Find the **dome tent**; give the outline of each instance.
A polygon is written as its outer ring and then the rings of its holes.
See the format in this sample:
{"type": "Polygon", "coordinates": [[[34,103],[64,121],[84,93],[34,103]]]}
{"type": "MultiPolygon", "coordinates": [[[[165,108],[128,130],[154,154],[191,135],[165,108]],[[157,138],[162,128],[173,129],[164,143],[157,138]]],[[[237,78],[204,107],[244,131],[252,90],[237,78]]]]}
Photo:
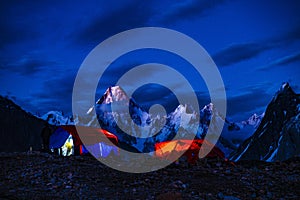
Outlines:
{"type": "Polygon", "coordinates": [[[176,140],[161,142],[155,144],[155,156],[159,158],[170,160],[175,160],[173,159],[179,157],[179,155],[186,156],[189,163],[194,163],[198,159],[198,155],[201,147],[209,146],[212,150],[205,156],[208,157],[215,157],[223,159],[225,159],[225,156],[223,152],[217,147],[212,144],[206,140],[200,139],[191,140],[187,140],[181,139],[183,140],[176,140]]]}
{"type": "Polygon", "coordinates": [[[118,153],[118,141],[117,137],[113,134],[105,130],[98,128],[85,127],[81,126],[77,127],[73,125],[65,125],[61,126],[58,126],[54,133],[50,137],[50,143],[49,145],[50,149],[56,149],[61,148],[65,145],[69,145],[71,144],[66,142],[72,138],[71,142],[74,154],[85,154],[89,151],[87,149],[91,150],[94,156],[107,157],[112,151],[116,156],[118,153]],[[80,138],[78,134],[77,129],[81,132],[80,138]],[[113,144],[109,143],[109,139],[113,144]]]}

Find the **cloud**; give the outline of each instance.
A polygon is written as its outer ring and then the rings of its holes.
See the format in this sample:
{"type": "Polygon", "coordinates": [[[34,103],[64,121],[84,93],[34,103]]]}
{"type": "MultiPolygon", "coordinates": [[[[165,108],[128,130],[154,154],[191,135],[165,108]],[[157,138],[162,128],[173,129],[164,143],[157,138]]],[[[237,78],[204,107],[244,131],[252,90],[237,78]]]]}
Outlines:
{"type": "Polygon", "coordinates": [[[300,61],[300,52],[299,52],[280,58],[274,61],[273,61],[267,65],[260,68],[259,70],[266,70],[276,66],[282,66],[287,65],[291,63],[300,61]]]}
{"type": "Polygon", "coordinates": [[[225,0],[201,0],[203,1],[195,0],[188,0],[188,1],[177,3],[173,5],[162,14],[159,21],[161,21],[168,24],[173,23],[178,20],[186,19],[191,18],[195,16],[200,16],[206,14],[207,11],[212,9],[216,7],[225,2],[225,0]]]}
{"type": "Polygon", "coordinates": [[[233,44],[223,49],[212,56],[214,61],[215,61],[218,66],[226,66],[230,65],[246,60],[250,59],[256,56],[257,56],[263,52],[268,50],[274,47],[274,45],[269,43],[241,43],[237,44],[233,44]]]}
{"type": "Polygon", "coordinates": [[[40,58],[36,58],[40,56],[34,55],[26,55],[21,58],[21,59],[10,63],[4,64],[1,65],[0,70],[4,70],[9,71],[20,74],[21,75],[27,76],[36,74],[37,73],[52,66],[56,66],[57,67],[59,66],[57,62],[53,61],[44,60],[40,58]]]}
{"type": "Polygon", "coordinates": [[[155,100],[162,99],[169,96],[171,94],[173,94],[172,91],[171,91],[167,88],[158,84],[146,84],[136,90],[133,95],[134,98],[138,98],[143,100],[146,101],[151,101],[155,100]]]}
{"type": "MultiPolygon", "coordinates": [[[[123,65],[121,61],[116,63],[112,63],[106,70],[103,74],[99,82],[97,91],[96,96],[101,97],[103,93],[108,87],[116,85],[116,84],[120,78],[130,70],[136,67],[137,66],[144,64],[145,63],[133,62],[123,63],[123,65]]],[[[132,73],[131,77],[133,77],[131,79],[127,79],[126,82],[127,85],[133,85],[138,82],[143,82],[144,79],[154,74],[153,70],[144,70],[143,73],[144,74],[132,73]]]]}
{"type": "Polygon", "coordinates": [[[218,52],[216,53],[212,56],[214,60],[218,66],[227,66],[231,65],[247,60],[254,58],[262,53],[275,48],[280,48],[287,45],[295,42],[300,39],[300,25],[299,27],[295,27],[283,34],[279,36],[255,42],[243,43],[232,44],[222,49],[218,52]]]}
{"type": "MultiPolygon", "coordinates": [[[[190,93],[187,93],[183,91],[177,94],[173,93],[171,90],[164,86],[157,84],[147,84],[137,89],[133,94],[134,99],[141,105],[146,109],[149,109],[152,105],[156,104],[160,104],[161,105],[166,109],[167,113],[173,112],[180,103],[179,100],[176,95],[180,95],[182,99],[182,104],[192,105],[189,102],[192,97],[190,93]]],[[[201,109],[206,105],[210,103],[210,97],[208,93],[209,92],[203,92],[195,91],[195,95],[197,96],[199,107],[199,109],[201,109]]]]}
{"type": "Polygon", "coordinates": [[[295,27],[286,33],[284,34],[280,37],[274,39],[274,42],[283,43],[281,42],[286,43],[292,43],[298,40],[300,40],[300,26],[297,26],[295,27]]]}
{"type": "Polygon", "coordinates": [[[266,91],[261,88],[254,88],[254,89],[247,91],[241,91],[245,93],[236,96],[228,97],[227,102],[228,117],[229,116],[241,116],[250,115],[254,113],[261,112],[263,112],[266,107],[270,101],[272,97],[272,95],[268,94],[266,91]]]}
{"type": "Polygon", "coordinates": [[[41,113],[45,113],[51,110],[62,110],[66,112],[67,113],[71,113],[72,105],[72,98],[73,86],[75,77],[74,73],[70,72],[70,73],[62,75],[57,75],[56,77],[52,77],[47,80],[44,81],[42,86],[42,90],[36,92],[29,95],[28,100],[29,101],[32,108],[31,110],[33,110],[37,111],[41,113]],[[39,107],[36,106],[39,105],[39,107]]]}
{"type": "Polygon", "coordinates": [[[135,0],[129,3],[125,4],[117,9],[111,11],[103,15],[102,15],[95,19],[84,28],[79,34],[73,33],[79,36],[75,39],[79,42],[98,43],[107,38],[122,31],[130,29],[139,27],[146,26],[148,20],[152,11],[150,6],[148,2],[135,0]]]}
{"type": "Polygon", "coordinates": [[[133,97],[141,106],[147,110],[153,105],[155,104],[159,104],[163,106],[166,109],[167,113],[173,112],[175,108],[179,105],[178,101],[172,91],[165,87],[161,85],[157,84],[146,84],[139,88],[133,93],[133,97]]]}

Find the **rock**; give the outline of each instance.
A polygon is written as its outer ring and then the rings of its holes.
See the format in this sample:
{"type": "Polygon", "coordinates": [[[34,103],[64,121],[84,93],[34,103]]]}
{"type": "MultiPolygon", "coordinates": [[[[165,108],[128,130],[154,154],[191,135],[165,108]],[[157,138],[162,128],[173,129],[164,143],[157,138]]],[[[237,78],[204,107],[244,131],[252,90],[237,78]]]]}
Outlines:
{"type": "Polygon", "coordinates": [[[239,198],[232,196],[224,196],[224,200],[241,200],[239,198]]]}
{"type": "Polygon", "coordinates": [[[273,194],[271,192],[267,192],[267,196],[266,194],[267,198],[269,198],[269,199],[273,198],[273,194]]]}
{"type": "Polygon", "coordinates": [[[256,193],[253,193],[251,196],[251,198],[256,198],[257,197],[256,193]]]}
{"type": "Polygon", "coordinates": [[[224,194],[221,192],[219,192],[217,196],[219,197],[217,198],[224,199],[224,194]]]}
{"type": "Polygon", "coordinates": [[[170,199],[175,200],[180,200],[182,199],[182,195],[180,193],[176,192],[166,192],[168,193],[161,194],[156,197],[157,200],[172,200],[170,199]]]}

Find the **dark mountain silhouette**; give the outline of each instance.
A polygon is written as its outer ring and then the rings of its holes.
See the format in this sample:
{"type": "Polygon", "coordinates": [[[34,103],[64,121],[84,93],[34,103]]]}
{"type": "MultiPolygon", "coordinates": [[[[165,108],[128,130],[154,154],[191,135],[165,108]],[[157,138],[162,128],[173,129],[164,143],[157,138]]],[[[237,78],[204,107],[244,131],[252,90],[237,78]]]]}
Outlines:
{"type": "Polygon", "coordinates": [[[238,150],[233,153],[230,159],[234,161],[245,160],[281,161],[296,156],[300,156],[300,95],[295,93],[289,85],[288,83],[285,83],[275,95],[267,107],[265,114],[259,126],[252,136],[242,143],[238,149],[238,150]]]}
{"type": "Polygon", "coordinates": [[[42,142],[41,139],[41,131],[44,125],[44,121],[24,111],[21,107],[17,105],[12,101],[4,97],[0,96],[0,152],[15,152],[28,151],[32,146],[32,150],[40,150],[42,142]]]}

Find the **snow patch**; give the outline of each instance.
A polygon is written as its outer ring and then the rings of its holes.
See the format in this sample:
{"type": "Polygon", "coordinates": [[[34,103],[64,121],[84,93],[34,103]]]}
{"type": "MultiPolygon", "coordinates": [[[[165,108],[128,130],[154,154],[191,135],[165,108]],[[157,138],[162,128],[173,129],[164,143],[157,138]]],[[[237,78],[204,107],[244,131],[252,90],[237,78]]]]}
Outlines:
{"type": "Polygon", "coordinates": [[[60,111],[49,111],[49,112],[45,114],[41,117],[40,118],[46,121],[48,121],[49,124],[54,125],[74,125],[74,121],[70,115],[70,117],[64,116],[62,112],[60,111]]]}
{"type": "Polygon", "coordinates": [[[270,157],[266,160],[268,162],[272,162],[274,157],[276,156],[279,148],[277,147],[273,152],[270,157]]]}
{"type": "Polygon", "coordinates": [[[251,142],[249,142],[247,146],[244,150],[234,161],[237,162],[245,152],[246,152],[249,147],[251,142]]]}

